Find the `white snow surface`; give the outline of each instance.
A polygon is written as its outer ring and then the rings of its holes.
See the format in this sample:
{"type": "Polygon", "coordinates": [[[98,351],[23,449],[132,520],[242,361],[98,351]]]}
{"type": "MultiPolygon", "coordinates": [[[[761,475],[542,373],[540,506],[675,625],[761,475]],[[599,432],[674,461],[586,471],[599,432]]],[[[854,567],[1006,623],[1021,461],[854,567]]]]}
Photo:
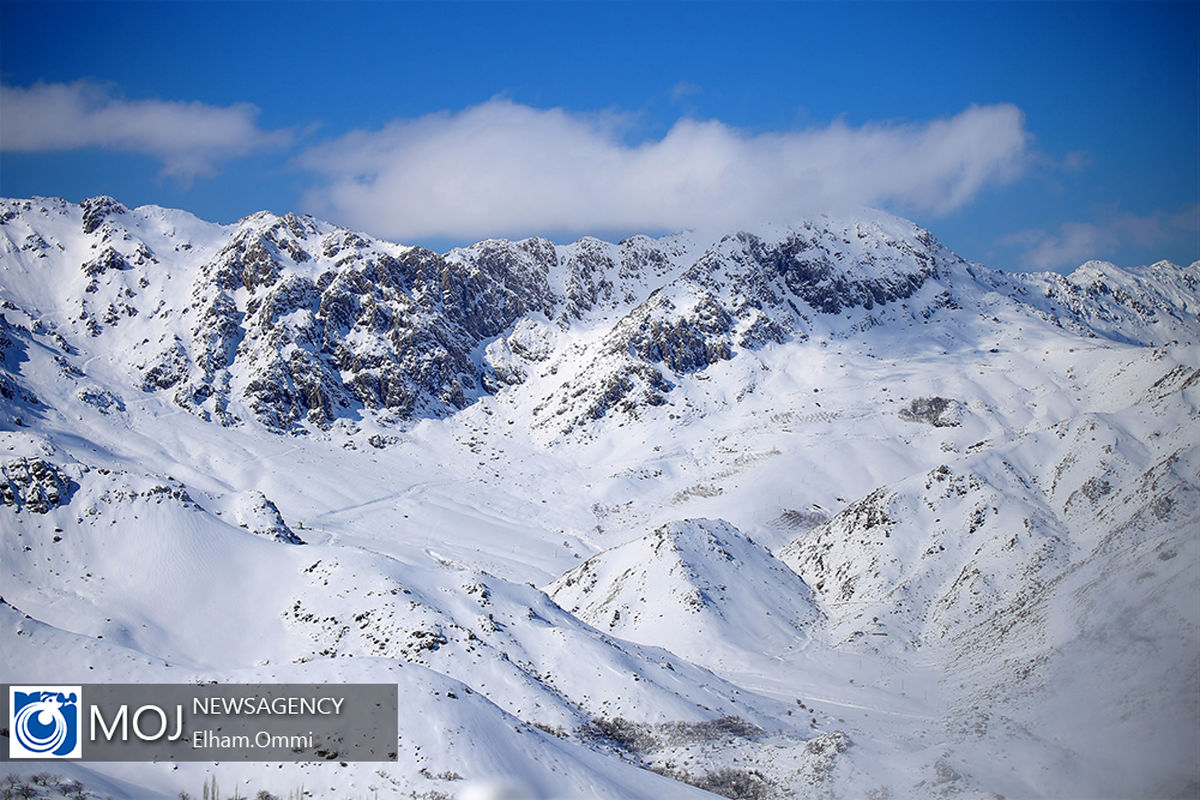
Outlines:
{"type": "Polygon", "coordinates": [[[396,764],[72,764],[59,769],[103,797],[197,797],[208,775],[245,795],[306,789],[318,797],[702,798],[867,797],[1191,797],[1200,787],[1200,264],[1132,268],[1090,261],[1068,276],[1002,274],[959,258],[914,224],[876,211],[704,238],[694,233],[611,242],[487,241],[437,257],[305,217],[259,213],[226,227],[161,207],[38,198],[0,201],[0,674],[4,682],[396,682],[401,694],[396,764]]]}

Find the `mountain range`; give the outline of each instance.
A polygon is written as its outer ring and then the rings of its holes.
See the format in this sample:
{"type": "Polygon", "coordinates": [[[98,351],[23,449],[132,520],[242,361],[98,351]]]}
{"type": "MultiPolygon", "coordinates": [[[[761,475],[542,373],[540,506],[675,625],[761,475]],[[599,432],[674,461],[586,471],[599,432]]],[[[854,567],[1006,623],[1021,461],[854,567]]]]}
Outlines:
{"type": "Polygon", "coordinates": [[[95,197],[78,205],[50,198],[0,200],[0,672],[10,683],[53,674],[55,682],[397,682],[402,694],[397,764],[71,764],[62,769],[103,797],[176,797],[218,774],[222,785],[284,794],[301,785],[317,796],[607,798],[1189,797],[1200,791],[1200,536],[1200,263],[1123,268],[1092,260],[1068,275],[1000,272],[959,257],[914,223],[874,210],[705,236],[694,232],[617,241],[488,240],[442,254],[381,240],[306,216],[262,212],[224,226],[179,211],[95,197]]]}

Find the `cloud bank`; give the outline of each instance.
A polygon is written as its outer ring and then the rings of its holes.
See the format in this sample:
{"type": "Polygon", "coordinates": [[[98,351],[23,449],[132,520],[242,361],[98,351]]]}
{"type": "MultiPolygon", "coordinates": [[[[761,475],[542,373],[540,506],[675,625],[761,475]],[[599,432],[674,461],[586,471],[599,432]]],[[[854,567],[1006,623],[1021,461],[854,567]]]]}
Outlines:
{"type": "Polygon", "coordinates": [[[1021,111],[1013,105],[972,106],[952,117],[918,123],[851,126],[843,122],[798,131],[750,133],[717,121],[680,120],[660,139],[631,144],[624,141],[620,117],[539,109],[497,99],[457,112],[394,121],[378,131],[354,131],[301,154],[299,164],[323,177],[323,185],[306,194],[306,209],[373,233],[400,239],[428,236],[474,237],[539,232],[577,233],[731,226],[765,220],[792,220],[814,211],[866,205],[942,216],[967,204],[984,186],[1013,179],[1029,158],[1029,138],[1021,111]]]}
{"type": "Polygon", "coordinates": [[[1070,221],[1062,223],[1052,230],[1026,230],[1002,238],[998,243],[1004,246],[1014,246],[1020,249],[1019,261],[1022,268],[1033,270],[1070,270],[1091,259],[1114,259],[1123,248],[1133,246],[1141,248],[1159,247],[1177,240],[1196,242],[1200,232],[1200,205],[1192,205],[1172,214],[1160,211],[1144,216],[1131,213],[1111,213],[1101,222],[1086,222],[1070,221]]]}
{"type": "Polygon", "coordinates": [[[286,145],[291,136],[286,132],[261,130],[256,123],[258,108],[245,102],[222,108],[197,102],[173,102],[157,100],[127,100],[115,96],[111,87],[87,81],[65,84],[38,84],[28,89],[0,85],[0,150],[18,152],[43,152],[99,148],[149,155],[163,162],[162,174],[186,180],[215,173],[215,162],[266,148],[286,145]]]}

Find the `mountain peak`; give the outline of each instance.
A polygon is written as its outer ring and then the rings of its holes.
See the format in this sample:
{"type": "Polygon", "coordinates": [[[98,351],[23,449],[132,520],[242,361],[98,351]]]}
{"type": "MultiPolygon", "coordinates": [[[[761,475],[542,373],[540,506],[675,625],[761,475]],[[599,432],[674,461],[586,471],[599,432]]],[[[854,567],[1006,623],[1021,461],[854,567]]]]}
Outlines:
{"type": "Polygon", "coordinates": [[[701,664],[735,663],[747,653],[768,652],[806,638],[819,617],[806,584],[767,551],[725,520],[689,519],[669,522],[640,538],[601,553],[556,580],[546,591],[559,605],[594,626],[634,641],[662,646],[701,664]]]}
{"type": "Polygon", "coordinates": [[[88,234],[95,232],[103,223],[111,218],[128,214],[128,209],[116,199],[106,195],[102,195],[83,200],[80,205],[83,213],[83,233],[88,234]]]}

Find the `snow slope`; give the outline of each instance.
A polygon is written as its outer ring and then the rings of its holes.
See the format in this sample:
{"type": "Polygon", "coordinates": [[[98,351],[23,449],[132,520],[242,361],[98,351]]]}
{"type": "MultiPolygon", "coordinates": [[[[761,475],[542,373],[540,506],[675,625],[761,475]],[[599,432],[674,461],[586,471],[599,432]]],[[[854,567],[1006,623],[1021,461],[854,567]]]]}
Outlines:
{"type": "Polygon", "coordinates": [[[666,524],[647,536],[602,552],[564,575],[547,588],[556,603],[591,625],[632,641],[660,644],[700,664],[716,667],[737,666],[738,656],[774,654],[805,641],[822,622],[807,584],[766,550],[724,521],[688,520],[666,524]]]}

